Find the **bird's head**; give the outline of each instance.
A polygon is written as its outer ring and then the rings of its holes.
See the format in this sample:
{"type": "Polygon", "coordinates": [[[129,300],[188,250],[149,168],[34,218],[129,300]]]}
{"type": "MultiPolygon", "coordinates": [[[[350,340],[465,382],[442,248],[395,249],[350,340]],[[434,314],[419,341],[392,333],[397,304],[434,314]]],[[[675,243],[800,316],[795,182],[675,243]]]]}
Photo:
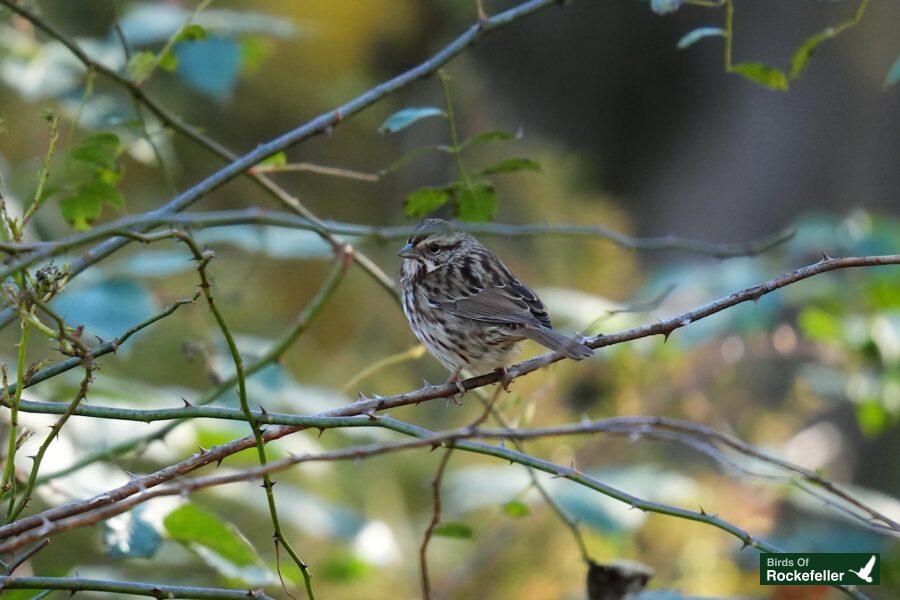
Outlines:
{"type": "Polygon", "coordinates": [[[455,262],[480,246],[478,242],[470,235],[457,229],[449,222],[442,219],[433,218],[424,220],[409,237],[406,243],[397,254],[404,259],[403,269],[418,270],[424,269],[425,273],[430,273],[437,269],[455,262]]]}

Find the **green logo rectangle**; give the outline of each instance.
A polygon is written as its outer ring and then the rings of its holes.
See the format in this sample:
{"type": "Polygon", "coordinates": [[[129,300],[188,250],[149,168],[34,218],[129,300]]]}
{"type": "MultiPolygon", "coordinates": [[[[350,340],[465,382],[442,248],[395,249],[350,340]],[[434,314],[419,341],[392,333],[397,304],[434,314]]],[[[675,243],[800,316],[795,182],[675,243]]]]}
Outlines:
{"type": "Polygon", "coordinates": [[[761,553],[760,558],[760,585],[880,585],[880,571],[881,561],[879,553],[761,553]]]}

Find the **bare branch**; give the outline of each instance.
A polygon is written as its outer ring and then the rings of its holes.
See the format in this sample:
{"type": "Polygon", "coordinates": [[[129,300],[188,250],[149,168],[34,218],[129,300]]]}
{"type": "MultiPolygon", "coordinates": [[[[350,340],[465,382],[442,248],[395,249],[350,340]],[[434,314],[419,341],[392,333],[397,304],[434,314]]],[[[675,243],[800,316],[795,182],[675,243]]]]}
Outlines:
{"type": "Polygon", "coordinates": [[[441,485],[444,473],[453,450],[452,446],[446,448],[440,460],[434,477],[431,483],[433,500],[433,508],[432,517],[423,535],[419,550],[420,573],[422,592],[424,600],[432,600],[427,558],[427,549],[434,531],[441,520],[441,485]]]}
{"type": "Polygon", "coordinates": [[[0,576],[0,590],[28,589],[33,590],[65,590],[73,594],[79,591],[90,591],[105,592],[136,596],[145,596],[159,599],[174,598],[220,600],[235,599],[248,600],[246,599],[274,600],[261,590],[232,590],[212,588],[164,585],[153,583],[144,583],[125,581],[112,581],[80,578],[46,577],[22,577],[0,576]]]}

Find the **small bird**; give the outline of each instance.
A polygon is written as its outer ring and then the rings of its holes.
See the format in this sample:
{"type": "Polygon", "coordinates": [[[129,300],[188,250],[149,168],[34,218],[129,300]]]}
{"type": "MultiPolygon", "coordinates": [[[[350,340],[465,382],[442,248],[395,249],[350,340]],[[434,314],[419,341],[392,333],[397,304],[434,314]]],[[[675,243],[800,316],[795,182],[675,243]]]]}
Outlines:
{"type": "Polygon", "coordinates": [[[506,366],[519,341],[530,339],[577,361],[593,354],[592,348],[553,329],[545,307],[537,295],[512,274],[496,256],[473,237],[441,219],[427,219],[421,223],[397,255],[402,257],[401,284],[403,309],[414,333],[432,355],[451,372],[448,382],[458,382],[463,368],[477,375],[500,369],[505,388],[509,382],[506,366]]]}

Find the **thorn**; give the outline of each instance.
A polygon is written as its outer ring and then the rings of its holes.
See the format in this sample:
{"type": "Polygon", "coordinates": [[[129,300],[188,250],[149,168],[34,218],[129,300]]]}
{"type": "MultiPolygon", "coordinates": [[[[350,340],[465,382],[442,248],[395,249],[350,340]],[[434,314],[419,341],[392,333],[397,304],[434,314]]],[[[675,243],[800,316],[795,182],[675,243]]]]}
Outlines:
{"type": "Polygon", "coordinates": [[[662,333],[664,337],[664,344],[667,342],[670,336],[674,330],[674,328],[670,329],[669,329],[662,333]]]}
{"type": "Polygon", "coordinates": [[[219,468],[221,465],[225,457],[220,457],[220,458],[216,460],[216,468],[219,468]]]}
{"type": "Polygon", "coordinates": [[[699,511],[701,515],[706,516],[707,514],[701,504],[699,507],[699,511]]]}
{"type": "Polygon", "coordinates": [[[183,397],[181,397],[182,402],[183,402],[185,407],[188,408],[192,408],[193,406],[188,400],[183,397]]]}
{"type": "Polygon", "coordinates": [[[740,549],[741,551],[751,545],[752,539],[748,537],[748,538],[742,540],[742,545],[740,549]]]}
{"type": "Polygon", "coordinates": [[[265,408],[262,404],[258,404],[259,409],[262,414],[267,415],[269,414],[265,408]]]}
{"type": "Polygon", "coordinates": [[[820,250],[822,258],[820,262],[827,262],[833,260],[833,258],[827,254],[823,249],[821,252],[820,250]]]}
{"type": "Polygon", "coordinates": [[[365,414],[370,420],[375,421],[379,421],[380,417],[376,415],[374,410],[368,410],[370,411],[366,411],[362,414],[365,414]]]}
{"type": "Polygon", "coordinates": [[[441,443],[439,442],[433,442],[429,451],[430,452],[432,452],[441,447],[441,443]]]}
{"type": "Polygon", "coordinates": [[[325,430],[325,428],[320,427],[316,429],[318,429],[318,433],[317,437],[320,438],[323,434],[325,430]]]}
{"type": "Polygon", "coordinates": [[[198,446],[200,455],[205,453],[208,452],[208,449],[203,447],[204,446],[198,446]]]}

